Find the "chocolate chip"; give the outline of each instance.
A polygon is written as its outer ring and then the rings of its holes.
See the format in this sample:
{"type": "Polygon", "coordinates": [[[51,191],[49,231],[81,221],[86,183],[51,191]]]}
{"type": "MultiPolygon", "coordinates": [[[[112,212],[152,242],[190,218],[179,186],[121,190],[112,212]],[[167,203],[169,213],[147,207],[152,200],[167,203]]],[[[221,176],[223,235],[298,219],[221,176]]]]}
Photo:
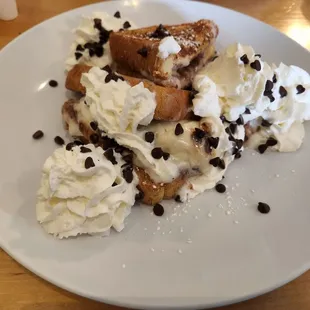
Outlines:
{"type": "Polygon", "coordinates": [[[41,139],[44,135],[43,131],[39,130],[37,131],[32,135],[33,139],[37,139],[35,140],[41,139]]]}
{"type": "Polygon", "coordinates": [[[102,146],[103,150],[106,150],[110,148],[113,148],[119,145],[117,143],[114,139],[111,139],[107,137],[103,137],[102,140],[102,146]]]}
{"type": "Polygon", "coordinates": [[[95,51],[95,55],[98,57],[102,57],[104,53],[104,48],[101,46],[97,46],[99,47],[96,47],[95,51]]]}
{"type": "Polygon", "coordinates": [[[243,143],[244,143],[242,139],[237,139],[236,138],[235,143],[238,149],[241,149],[243,147],[243,143]]]}
{"type": "Polygon", "coordinates": [[[260,203],[259,201],[258,206],[257,208],[260,213],[265,214],[266,214],[270,212],[270,206],[268,204],[261,202],[260,203]]]}
{"type": "Polygon", "coordinates": [[[164,152],[163,155],[164,160],[168,160],[170,156],[171,155],[167,152],[164,152]]]}
{"type": "Polygon", "coordinates": [[[98,128],[98,123],[95,121],[91,121],[90,124],[90,126],[95,132],[98,128]]]}
{"type": "Polygon", "coordinates": [[[139,188],[136,188],[138,189],[138,193],[135,195],[135,200],[140,201],[138,200],[143,200],[145,195],[144,196],[144,192],[139,188]]]}
{"type": "Polygon", "coordinates": [[[118,146],[113,150],[117,153],[121,153],[126,149],[122,146],[118,146]]]}
{"type": "Polygon", "coordinates": [[[241,157],[241,152],[237,152],[235,155],[235,159],[240,159],[241,157]]]}
{"type": "Polygon", "coordinates": [[[121,18],[121,15],[119,11],[117,11],[116,13],[115,11],[114,17],[117,18],[121,18]]]}
{"type": "Polygon", "coordinates": [[[157,148],[154,148],[151,152],[152,157],[156,159],[160,159],[163,155],[163,150],[159,147],[155,147],[157,148]]]}
{"type": "Polygon", "coordinates": [[[130,28],[131,26],[131,24],[127,21],[125,21],[124,25],[123,23],[123,28],[126,29],[130,28]]]}
{"type": "Polygon", "coordinates": [[[71,151],[74,146],[75,146],[74,142],[71,142],[66,145],[66,149],[67,151],[71,151]]]}
{"type": "Polygon", "coordinates": [[[90,137],[90,141],[94,144],[98,143],[99,139],[99,138],[98,134],[91,134],[90,137]]]}
{"type": "Polygon", "coordinates": [[[76,140],[73,142],[76,146],[84,145],[84,143],[82,141],[76,140]]]}
{"type": "Polygon", "coordinates": [[[255,54],[254,56],[261,58],[261,54],[255,54]]]}
{"type": "Polygon", "coordinates": [[[75,52],[75,59],[78,60],[82,57],[82,53],[78,52],[75,52]]]}
{"type": "Polygon", "coordinates": [[[100,69],[106,71],[108,73],[112,73],[112,68],[108,65],[107,65],[102,68],[100,69]]]}
{"type": "Polygon", "coordinates": [[[82,146],[80,148],[80,152],[83,153],[87,153],[92,152],[92,150],[86,147],[82,146]]]}
{"type": "Polygon", "coordinates": [[[219,144],[219,137],[208,137],[207,140],[210,146],[211,147],[215,149],[217,149],[217,148],[219,144]]]}
{"type": "Polygon", "coordinates": [[[112,80],[116,82],[117,82],[119,78],[120,80],[124,81],[124,78],[123,77],[116,74],[112,72],[113,73],[110,73],[106,76],[105,81],[105,83],[109,83],[112,80]]]}
{"type": "Polygon", "coordinates": [[[251,114],[251,112],[249,108],[246,108],[244,114],[251,114]]]}
{"type": "Polygon", "coordinates": [[[200,141],[204,138],[206,134],[203,130],[199,128],[195,128],[194,132],[193,133],[193,137],[196,141],[200,141]]]}
{"type": "Polygon", "coordinates": [[[83,53],[84,49],[81,44],[78,44],[76,48],[76,51],[82,51],[83,53]]]}
{"type": "Polygon", "coordinates": [[[146,142],[151,143],[154,141],[155,136],[153,132],[147,132],[145,133],[145,137],[144,137],[146,142]]]}
{"type": "Polygon", "coordinates": [[[238,153],[239,151],[240,150],[236,147],[233,147],[232,151],[232,155],[234,155],[238,153]]]}
{"type": "Polygon", "coordinates": [[[260,71],[261,69],[261,64],[259,60],[256,60],[250,64],[251,68],[257,71],[260,71]]]}
{"type": "Polygon", "coordinates": [[[297,88],[297,94],[300,94],[304,92],[305,90],[305,88],[301,85],[297,85],[296,90],[297,88]]]}
{"type": "Polygon", "coordinates": [[[154,214],[157,216],[162,216],[164,213],[164,209],[162,205],[158,203],[154,205],[153,210],[154,214]]]}
{"type": "Polygon", "coordinates": [[[107,31],[107,30],[103,28],[100,30],[99,39],[99,44],[103,45],[107,43],[109,39],[110,33],[113,31],[107,31]]]}
{"type": "Polygon", "coordinates": [[[101,30],[103,27],[102,28],[102,23],[101,19],[97,18],[95,18],[94,21],[94,28],[99,30],[100,32],[101,30]]]}
{"type": "Polygon", "coordinates": [[[232,134],[235,134],[237,128],[237,124],[233,123],[232,122],[229,126],[229,128],[232,134]]]}
{"type": "Polygon", "coordinates": [[[104,153],[105,158],[110,161],[114,166],[115,164],[116,166],[117,162],[115,158],[114,153],[112,148],[111,148],[106,151],[104,153]]]}
{"type": "Polygon", "coordinates": [[[133,161],[133,153],[129,153],[129,154],[123,156],[122,159],[127,163],[132,163],[133,161]]]}
{"type": "Polygon", "coordinates": [[[85,169],[88,169],[92,167],[95,167],[95,164],[92,158],[93,157],[87,157],[85,161],[85,169]]]}
{"type": "Polygon", "coordinates": [[[128,168],[123,169],[122,173],[124,178],[125,179],[127,183],[132,183],[133,179],[133,172],[131,167],[126,167],[128,168]]]}
{"type": "Polygon", "coordinates": [[[138,54],[145,58],[148,56],[148,49],[145,47],[142,48],[137,51],[138,54]]]}
{"type": "Polygon", "coordinates": [[[184,130],[181,124],[179,123],[178,123],[175,128],[175,134],[176,136],[180,135],[184,133],[184,130]]]}
{"type": "Polygon", "coordinates": [[[114,187],[118,185],[116,182],[113,182],[112,187],[114,187]]]}
{"type": "Polygon", "coordinates": [[[272,90],[273,86],[273,82],[271,80],[267,80],[265,86],[265,92],[268,92],[272,90]]]}
{"type": "Polygon", "coordinates": [[[157,27],[157,28],[150,36],[151,38],[155,38],[162,39],[168,36],[170,36],[170,34],[166,28],[161,24],[157,27]]]}
{"type": "Polygon", "coordinates": [[[241,114],[238,119],[236,121],[237,125],[244,125],[244,120],[241,114]]]}
{"type": "Polygon", "coordinates": [[[56,136],[54,139],[54,142],[59,145],[61,146],[65,144],[64,140],[60,136],[56,136]]]}
{"type": "Polygon", "coordinates": [[[225,169],[226,167],[225,161],[222,159],[220,159],[219,162],[218,167],[222,169],[225,169]]]}
{"type": "Polygon", "coordinates": [[[275,97],[274,99],[273,95],[269,95],[267,96],[270,100],[270,102],[274,102],[275,101],[275,97]]]}
{"type": "Polygon", "coordinates": [[[89,56],[92,57],[95,55],[95,51],[96,50],[92,49],[87,50],[89,51],[89,56]]]}
{"type": "Polygon", "coordinates": [[[246,54],[245,54],[241,57],[240,56],[240,60],[246,65],[249,64],[249,60],[246,54]]]}
{"type": "Polygon", "coordinates": [[[262,144],[258,146],[258,149],[259,153],[263,154],[267,150],[268,146],[267,144],[262,144]]]}
{"type": "Polygon", "coordinates": [[[281,98],[285,97],[286,95],[287,97],[287,90],[282,86],[280,86],[279,89],[279,93],[281,98]]]}
{"type": "Polygon", "coordinates": [[[266,143],[266,145],[270,147],[275,146],[278,142],[275,138],[272,137],[268,138],[268,139],[266,143]]]}
{"type": "Polygon", "coordinates": [[[216,157],[212,159],[208,162],[213,166],[216,167],[218,167],[220,160],[220,158],[218,157],[216,157]]]}
{"type": "Polygon", "coordinates": [[[175,201],[179,203],[183,202],[181,200],[181,199],[180,195],[176,195],[175,197],[175,201]]]}
{"type": "Polygon", "coordinates": [[[230,123],[231,122],[227,121],[225,116],[223,115],[221,115],[220,118],[223,123],[226,122],[230,123]]]}
{"type": "Polygon", "coordinates": [[[223,184],[217,184],[215,187],[216,191],[220,193],[225,193],[226,191],[226,186],[223,184]]]}
{"type": "Polygon", "coordinates": [[[54,80],[50,80],[49,82],[49,86],[53,87],[57,87],[58,86],[58,82],[54,80]]]}
{"type": "Polygon", "coordinates": [[[276,83],[277,81],[276,73],[275,75],[274,73],[272,80],[273,83],[276,83]]]}
{"type": "Polygon", "coordinates": [[[268,121],[264,119],[263,119],[261,123],[262,126],[265,127],[269,127],[273,124],[268,121]]]}

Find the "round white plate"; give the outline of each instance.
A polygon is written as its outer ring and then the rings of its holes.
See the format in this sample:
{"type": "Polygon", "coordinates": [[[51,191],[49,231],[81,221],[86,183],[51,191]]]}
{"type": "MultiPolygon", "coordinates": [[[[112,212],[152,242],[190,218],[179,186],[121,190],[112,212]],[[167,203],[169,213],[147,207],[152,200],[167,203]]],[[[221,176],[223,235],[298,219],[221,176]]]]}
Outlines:
{"type": "Polygon", "coordinates": [[[56,147],[52,139],[57,135],[64,136],[60,110],[69,93],[64,88],[64,61],[72,40],[71,30],[78,24],[81,15],[101,10],[113,13],[117,10],[141,26],[163,23],[178,23],[211,17],[219,26],[221,32],[218,41],[219,49],[235,41],[250,44],[269,61],[298,65],[310,71],[310,56],[308,52],[291,40],[274,29],[256,20],[230,10],[207,4],[174,0],[158,2],[129,0],[123,2],[108,2],[84,7],[53,18],[28,31],[4,48],[0,55],[0,123],[2,135],[0,174],[1,207],[0,212],[0,243],[2,248],[22,264],[43,278],[69,291],[104,302],[145,309],[156,308],[192,308],[212,307],[244,300],[271,290],[293,279],[308,269],[310,265],[309,238],[310,234],[309,177],[310,131],[308,125],[305,142],[301,150],[292,154],[269,153],[262,155],[248,151],[230,167],[224,183],[229,186],[229,194],[225,195],[210,191],[193,200],[190,205],[164,202],[166,214],[160,218],[152,215],[149,207],[135,207],[122,234],[114,233],[108,238],[84,237],[60,241],[48,236],[36,222],[35,209],[36,193],[39,183],[41,166],[46,158],[56,147]],[[260,214],[256,207],[260,200],[271,205],[271,212],[266,215],[260,214]],[[44,140],[34,141],[31,136],[39,128],[45,132],[44,140]],[[51,88],[45,83],[52,78],[59,82],[59,87],[51,88]],[[231,200],[231,211],[227,210],[231,200]]]}

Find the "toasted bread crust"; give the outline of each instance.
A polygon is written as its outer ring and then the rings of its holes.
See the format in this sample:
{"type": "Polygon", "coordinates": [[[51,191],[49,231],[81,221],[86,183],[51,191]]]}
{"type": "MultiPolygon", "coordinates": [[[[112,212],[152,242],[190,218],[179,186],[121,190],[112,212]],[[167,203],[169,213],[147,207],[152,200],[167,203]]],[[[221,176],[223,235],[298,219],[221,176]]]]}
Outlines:
{"type": "MultiPolygon", "coordinates": [[[[134,86],[142,82],[146,88],[155,93],[155,97],[157,105],[155,111],[154,118],[155,120],[172,121],[178,121],[186,119],[189,117],[191,109],[191,92],[184,90],[179,90],[174,88],[170,88],[159,86],[147,80],[143,79],[143,80],[136,78],[123,75],[126,81],[132,86],[134,86]]],[[[80,83],[81,77],[83,73],[86,73],[92,68],[86,65],[75,65],[68,73],[66,80],[66,88],[70,90],[79,92],[85,94],[86,91],[84,86],[80,83]]]]}

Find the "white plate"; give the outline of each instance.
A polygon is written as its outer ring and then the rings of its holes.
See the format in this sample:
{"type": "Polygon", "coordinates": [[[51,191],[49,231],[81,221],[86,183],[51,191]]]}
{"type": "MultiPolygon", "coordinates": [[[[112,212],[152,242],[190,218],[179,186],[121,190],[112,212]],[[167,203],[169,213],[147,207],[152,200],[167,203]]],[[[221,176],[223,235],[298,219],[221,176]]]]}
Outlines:
{"type": "Polygon", "coordinates": [[[10,43],[0,54],[0,91],[1,97],[0,114],[2,138],[0,170],[1,207],[0,212],[0,241],[2,248],[22,264],[43,278],[63,288],[84,296],[109,303],[141,308],[195,308],[216,306],[240,301],[274,289],[293,279],[310,267],[310,237],[309,176],[310,133],[308,125],[306,140],[301,150],[293,154],[277,154],[253,155],[251,151],[246,152],[241,159],[232,164],[225,180],[233,200],[234,215],[227,212],[227,196],[211,191],[192,201],[190,206],[183,205],[178,208],[175,203],[165,203],[166,215],[161,218],[150,215],[150,208],[135,207],[124,230],[121,234],[114,233],[108,238],[85,237],[60,241],[46,234],[36,222],[35,213],[35,197],[40,177],[40,169],[45,159],[55,148],[53,137],[58,134],[64,136],[61,120],[60,109],[68,94],[64,87],[64,61],[72,38],[71,29],[77,25],[80,15],[102,10],[112,13],[118,10],[141,26],[161,23],[177,23],[205,18],[215,19],[220,28],[219,49],[235,41],[251,44],[266,60],[298,65],[310,71],[310,54],[291,40],[265,24],[244,15],[212,5],[174,0],[159,2],[128,0],[124,2],[109,2],[93,5],[68,12],[42,23],[10,43]],[[262,215],[255,209],[258,201],[268,202],[273,210],[267,215],[262,215]],[[46,132],[43,141],[33,141],[31,135],[39,128],[46,132]],[[54,89],[45,84],[50,79],[56,79],[61,86],[54,89]],[[193,241],[187,244],[188,237],[193,241]]]}

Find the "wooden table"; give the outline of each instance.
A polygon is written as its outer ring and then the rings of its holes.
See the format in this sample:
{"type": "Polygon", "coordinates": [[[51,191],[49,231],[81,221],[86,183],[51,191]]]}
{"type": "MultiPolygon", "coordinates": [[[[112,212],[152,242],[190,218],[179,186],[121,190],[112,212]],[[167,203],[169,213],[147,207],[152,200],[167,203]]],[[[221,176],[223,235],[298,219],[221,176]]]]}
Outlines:
{"type": "MultiPolygon", "coordinates": [[[[86,309],[95,310],[119,310],[124,308],[105,305],[85,299],[62,290],[40,279],[13,261],[7,254],[0,250],[0,309],[7,310],[82,310],[86,309]]],[[[262,20],[290,36],[304,46],[310,50],[310,0],[211,0],[210,2],[234,9],[262,20]]],[[[8,22],[0,21],[0,48],[24,31],[44,20],[67,10],[98,1],[84,0],[17,0],[20,14],[16,20],[8,22]]],[[[310,310],[310,271],[293,282],[275,291],[252,300],[231,306],[219,308],[223,310],[294,310],[310,310]]]]}

